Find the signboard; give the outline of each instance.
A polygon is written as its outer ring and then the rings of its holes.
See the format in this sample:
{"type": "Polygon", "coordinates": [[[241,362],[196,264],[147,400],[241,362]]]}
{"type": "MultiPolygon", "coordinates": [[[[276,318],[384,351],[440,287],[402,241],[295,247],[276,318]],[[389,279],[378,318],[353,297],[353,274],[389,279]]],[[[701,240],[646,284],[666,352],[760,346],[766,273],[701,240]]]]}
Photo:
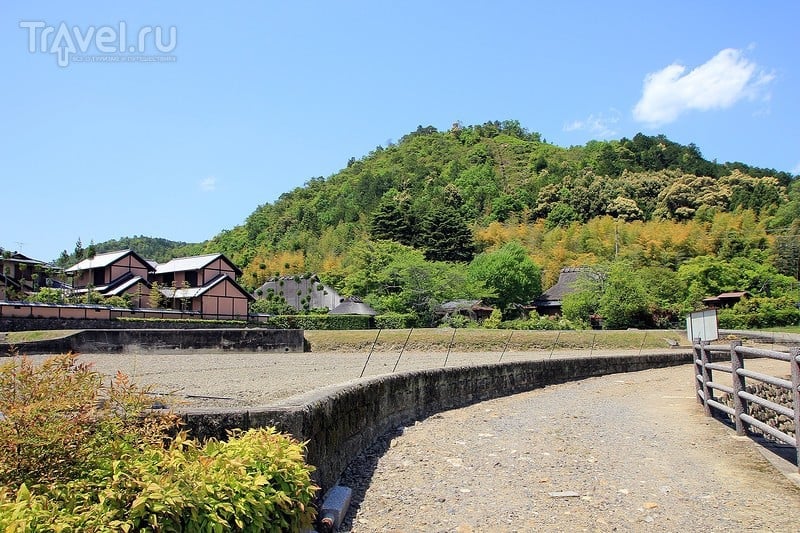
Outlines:
{"type": "Polygon", "coordinates": [[[718,339],[718,330],[717,309],[706,310],[694,312],[687,316],[686,322],[687,332],[687,336],[690,342],[698,338],[702,341],[714,341],[718,339]]]}

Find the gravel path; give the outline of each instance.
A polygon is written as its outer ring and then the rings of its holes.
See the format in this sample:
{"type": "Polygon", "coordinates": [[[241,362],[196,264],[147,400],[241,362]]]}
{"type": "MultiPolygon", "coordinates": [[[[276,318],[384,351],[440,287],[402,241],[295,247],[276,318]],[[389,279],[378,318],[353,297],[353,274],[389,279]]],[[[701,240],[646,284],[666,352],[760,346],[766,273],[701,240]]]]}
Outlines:
{"type": "Polygon", "coordinates": [[[800,531],[800,488],[775,471],[747,438],[740,438],[718,421],[707,419],[693,397],[690,365],[586,380],[485,402],[462,409],[441,413],[382,440],[350,466],[341,483],[354,489],[354,501],[341,531],[361,532],[658,531],[800,531]]]}

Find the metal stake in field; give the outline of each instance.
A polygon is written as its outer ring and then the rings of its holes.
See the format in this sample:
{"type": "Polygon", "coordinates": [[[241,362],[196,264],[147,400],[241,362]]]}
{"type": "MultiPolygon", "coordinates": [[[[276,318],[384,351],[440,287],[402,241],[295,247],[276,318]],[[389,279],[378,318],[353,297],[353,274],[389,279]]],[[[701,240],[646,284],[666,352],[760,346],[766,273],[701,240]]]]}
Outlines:
{"type": "Polygon", "coordinates": [[[511,330],[511,332],[505,344],[499,360],[498,362],[501,362],[504,355],[514,333],[514,330],[511,330]]]}
{"type": "Polygon", "coordinates": [[[443,368],[446,367],[448,359],[450,354],[457,328],[453,328],[453,333],[451,337],[450,342],[448,346],[448,350],[446,356],[443,366],[443,368]]]}
{"type": "Polygon", "coordinates": [[[365,364],[359,377],[362,378],[366,369],[370,359],[373,352],[379,336],[382,330],[382,329],[383,328],[379,329],[377,334],[373,342],[369,353],[367,358],[365,362],[365,364]]]}
{"type": "Polygon", "coordinates": [[[640,348],[638,354],[639,355],[641,355],[648,333],[649,332],[645,331],[644,337],[640,346],[640,348]]]}
{"type": "Polygon", "coordinates": [[[400,353],[392,371],[392,373],[394,373],[399,363],[400,359],[402,356],[408,342],[413,331],[413,328],[410,328],[409,332],[404,344],[401,349],[400,353]]]}
{"type": "Polygon", "coordinates": [[[552,358],[555,347],[559,339],[561,332],[561,330],[559,330],[557,334],[557,336],[551,348],[551,350],[549,358],[552,358]]]}

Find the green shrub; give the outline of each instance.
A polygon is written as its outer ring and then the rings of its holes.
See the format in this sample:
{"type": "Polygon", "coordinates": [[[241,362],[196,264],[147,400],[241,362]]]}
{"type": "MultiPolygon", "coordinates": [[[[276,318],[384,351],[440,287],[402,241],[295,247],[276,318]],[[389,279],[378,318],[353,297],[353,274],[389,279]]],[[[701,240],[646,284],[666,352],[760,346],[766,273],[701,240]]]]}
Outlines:
{"type": "Polygon", "coordinates": [[[498,309],[494,308],[489,318],[485,319],[483,323],[483,327],[487,329],[497,329],[500,327],[502,320],[502,312],[498,309]]]}
{"type": "Polygon", "coordinates": [[[732,307],[718,310],[719,327],[726,329],[754,329],[796,325],[800,324],[800,312],[795,301],[790,297],[769,298],[765,297],[743,298],[732,307]]]}
{"type": "Polygon", "coordinates": [[[106,297],[101,303],[104,305],[121,308],[125,308],[129,309],[133,308],[133,303],[130,295],[126,295],[120,296],[116,296],[106,297]]]}
{"type": "Polygon", "coordinates": [[[64,292],[61,290],[48,287],[43,287],[37,292],[27,297],[26,300],[30,302],[37,303],[56,304],[60,304],[65,302],[64,292]]]}
{"type": "Polygon", "coordinates": [[[386,313],[375,317],[375,327],[382,329],[404,329],[417,326],[417,315],[413,313],[386,313]]]}
{"type": "Polygon", "coordinates": [[[226,442],[212,440],[202,445],[177,429],[178,417],[144,410],[152,399],[120,373],[107,385],[85,365],[78,365],[74,354],[50,358],[38,367],[22,356],[0,367],[0,503],[0,531],[297,531],[310,526],[316,513],[311,504],[317,489],[310,480],[313,467],[304,464],[304,445],[269,428],[232,433],[226,442]]]}
{"type": "Polygon", "coordinates": [[[439,327],[444,328],[467,328],[478,327],[478,323],[472,320],[471,321],[468,317],[458,314],[447,317],[441,320],[439,327]]]}
{"type": "Polygon", "coordinates": [[[372,317],[363,315],[328,315],[310,314],[308,315],[282,315],[272,316],[265,322],[269,326],[280,328],[314,330],[335,330],[368,329],[372,328],[372,317]]]}
{"type": "Polygon", "coordinates": [[[587,329],[582,323],[575,323],[562,317],[540,316],[534,312],[526,319],[520,319],[503,322],[500,326],[501,329],[530,330],[572,330],[587,329]]]}

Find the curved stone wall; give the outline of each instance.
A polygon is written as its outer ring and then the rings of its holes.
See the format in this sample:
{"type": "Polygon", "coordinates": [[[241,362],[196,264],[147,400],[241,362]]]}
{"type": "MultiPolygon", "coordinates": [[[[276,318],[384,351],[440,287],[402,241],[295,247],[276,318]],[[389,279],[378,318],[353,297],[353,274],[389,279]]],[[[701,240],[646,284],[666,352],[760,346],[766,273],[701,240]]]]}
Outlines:
{"type": "Polygon", "coordinates": [[[602,375],[636,371],[692,363],[692,352],[671,351],[661,354],[540,360],[465,367],[445,368],[386,375],[352,381],[299,395],[274,405],[244,410],[186,410],[182,413],[188,428],[197,437],[225,438],[227,430],[274,426],[302,441],[308,441],[307,460],[317,468],[316,480],[324,492],[334,486],[347,465],[365,448],[387,431],[441,411],[462,407],[476,402],[527,391],[547,385],[602,375]]]}

